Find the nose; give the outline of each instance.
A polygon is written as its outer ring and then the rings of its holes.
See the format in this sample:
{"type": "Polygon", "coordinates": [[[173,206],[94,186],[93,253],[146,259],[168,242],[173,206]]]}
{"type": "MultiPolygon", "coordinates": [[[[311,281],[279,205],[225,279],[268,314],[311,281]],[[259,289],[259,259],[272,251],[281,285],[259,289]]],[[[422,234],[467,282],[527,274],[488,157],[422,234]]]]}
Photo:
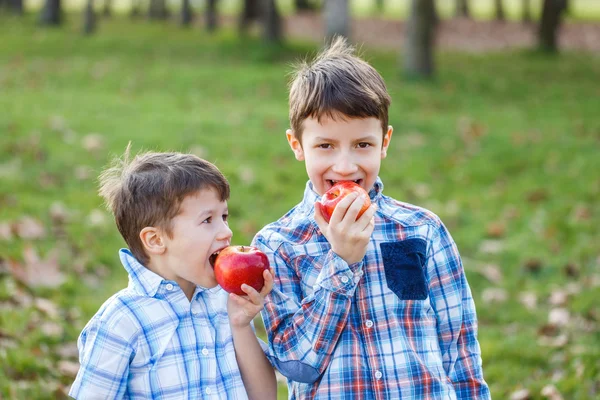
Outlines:
{"type": "Polygon", "coordinates": [[[347,153],[343,152],[338,155],[332,167],[332,171],[337,174],[344,176],[345,175],[350,175],[355,173],[358,169],[357,163],[351,155],[347,153]]]}
{"type": "Polygon", "coordinates": [[[228,240],[229,242],[233,235],[232,230],[231,230],[226,222],[223,222],[222,226],[217,236],[217,239],[223,241],[228,240]]]}

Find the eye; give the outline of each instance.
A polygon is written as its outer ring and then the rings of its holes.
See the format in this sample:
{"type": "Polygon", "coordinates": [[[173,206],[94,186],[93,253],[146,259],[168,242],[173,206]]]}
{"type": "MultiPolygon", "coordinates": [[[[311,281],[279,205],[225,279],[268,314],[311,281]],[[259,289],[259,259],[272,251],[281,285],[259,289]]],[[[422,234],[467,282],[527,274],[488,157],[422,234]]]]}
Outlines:
{"type": "Polygon", "coordinates": [[[211,223],[212,221],[212,217],[210,217],[206,218],[203,222],[202,220],[202,223],[211,223]]]}
{"type": "Polygon", "coordinates": [[[317,145],[318,148],[324,149],[328,149],[332,147],[331,144],[327,143],[325,143],[317,145]]]}
{"type": "Polygon", "coordinates": [[[371,147],[371,144],[366,142],[362,142],[358,143],[357,147],[362,148],[366,148],[371,147]]]}
{"type": "Polygon", "coordinates": [[[224,214],[222,215],[223,221],[227,222],[228,220],[228,214],[224,214]]]}

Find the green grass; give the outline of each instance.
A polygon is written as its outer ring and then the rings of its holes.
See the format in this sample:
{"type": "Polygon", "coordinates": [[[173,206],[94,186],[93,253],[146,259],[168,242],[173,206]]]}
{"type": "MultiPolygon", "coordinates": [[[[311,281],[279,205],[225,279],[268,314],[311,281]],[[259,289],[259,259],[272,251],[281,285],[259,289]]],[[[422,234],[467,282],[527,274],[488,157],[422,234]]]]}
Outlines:
{"type": "MultiPolygon", "coordinates": [[[[96,193],[96,175],[113,155],[121,154],[130,140],[134,149],[195,151],[217,164],[231,181],[230,213],[235,243],[247,244],[260,227],[277,218],[300,200],[307,177],[302,164],[295,161],[283,136],[287,127],[286,78],[290,62],[315,49],[311,44],[293,43],[270,49],[251,39],[241,41],[230,31],[211,37],[198,30],[183,30],[174,25],[102,21],[100,33],[88,39],[80,36],[75,16],[67,27],[46,30],[36,27],[31,17],[24,25],[11,17],[0,20],[0,224],[17,223],[27,214],[44,223],[46,235],[38,239],[0,238],[0,397],[20,399],[61,398],[60,389],[73,381],[59,366],[62,346],[75,343],[81,328],[108,296],[127,284],[127,276],[117,260],[117,249],[124,245],[96,193]],[[11,277],[9,265],[23,262],[23,249],[32,245],[43,257],[56,248],[67,281],[57,289],[26,287],[11,277]],[[35,298],[46,298],[57,304],[58,316],[49,316],[30,303],[35,298]],[[83,149],[82,140],[92,132],[101,136],[103,146],[94,152],[83,149]],[[57,203],[69,212],[65,224],[57,224],[50,209],[57,203]],[[56,324],[54,333],[43,327],[48,321],[56,324]]],[[[461,251],[478,310],[485,376],[495,398],[502,399],[519,388],[530,388],[532,399],[541,399],[540,388],[552,382],[567,399],[587,399],[597,395],[600,352],[598,296],[600,276],[600,175],[600,115],[598,111],[600,59],[592,54],[565,53],[551,58],[530,51],[479,55],[448,53],[438,55],[439,77],[432,83],[405,82],[397,68],[397,54],[365,51],[365,57],[383,74],[393,98],[390,120],[396,131],[381,172],[387,195],[430,208],[445,221],[461,251]],[[548,321],[550,295],[558,289],[571,291],[565,306],[572,318],[559,332],[567,335],[566,345],[548,348],[539,342],[539,331],[548,321]],[[508,299],[498,303],[483,301],[486,288],[505,289],[508,299]],[[485,265],[495,265],[504,278],[496,284],[482,275],[485,265]],[[537,295],[537,306],[530,311],[517,300],[525,292],[537,295]],[[568,263],[576,269],[575,277],[565,273],[568,263]]]]}

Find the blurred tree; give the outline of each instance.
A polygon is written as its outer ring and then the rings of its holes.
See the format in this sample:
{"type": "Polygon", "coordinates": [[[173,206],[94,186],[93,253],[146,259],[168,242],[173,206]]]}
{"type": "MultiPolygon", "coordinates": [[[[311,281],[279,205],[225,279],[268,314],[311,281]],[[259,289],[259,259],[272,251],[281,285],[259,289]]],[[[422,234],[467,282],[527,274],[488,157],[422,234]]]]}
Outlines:
{"type": "Polygon", "coordinates": [[[350,17],[348,0],[326,0],[324,6],[324,14],[326,34],[326,38],[328,41],[338,34],[345,37],[349,37],[350,31],[350,17]]]}
{"type": "Polygon", "coordinates": [[[274,43],[282,41],[282,26],[281,17],[277,8],[276,0],[262,0],[263,9],[261,13],[263,17],[263,38],[266,42],[270,43],[274,43]]]}
{"type": "Polygon", "coordinates": [[[375,0],[377,12],[378,10],[380,13],[384,11],[385,5],[385,1],[383,0],[375,0]]]}
{"type": "Polygon", "coordinates": [[[531,0],[522,0],[522,22],[527,23],[531,22],[532,20],[531,7],[531,0]]]}
{"type": "Polygon", "coordinates": [[[319,7],[317,3],[313,1],[312,3],[310,0],[294,0],[294,3],[296,12],[309,11],[314,11],[318,9],[319,7]]]}
{"type": "Polygon", "coordinates": [[[404,71],[409,77],[426,78],[433,76],[434,72],[434,66],[433,51],[436,22],[436,13],[434,0],[412,0],[411,5],[409,18],[406,29],[404,52],[404,71]]]}
{"type": "Polygon", "coordinates": [[[252,22],[258,22],[262,24],[263,32],[263,39],[268,43],[280,42],[282,39],[282,26],[281,17],[277,8],[276,0],[244,0],[242,9],[239,20],[238,28],[241,35],[246,35],[252,22]]]}
{"type": "Polygon", "coordinates": [[[23,14],[23,0],[0,0],[0,12],[2,8],[7,8],[11,13],[21,15],[23,14]]]}
{"type": "Polygon", "coordinates": [[[191,23],[193,19],[193,12],[191,6],[190,0],[182,0],[181,14],[180,18],[180,22],[182,26],[189,26],[191,23]]]}
{"type": "Polygon", "coordinates": [[[86,5],[83,11],[83,33],[86,35],[90,35],[95,32],[96,28],[96,15],[94,9],[94,0],[87,0],[86,5]]]}
{"type": "Polygon", "coordinates": [[[207,3],[205,13],[205,20],[206,30],[209,32],[214,32],[217,30],[218,26],[217,0],[207,0],[207,3]]]}
{"type": "Polygon", "coordinates": [[[103,7],[103,16],[105,17],[109,17],[111,16],[112,0],[104,0],[103,7]]]}
{"type": "Polygon", "coordinates": [[[494,0],[495,10],[495,19],[498,21],[504,21],[506,17],[505,18],[505,13],[502,0],[494,0]]]}
{"type": "Polygon", "coordinates": [[[136,18],[140,16],[142,12],[141,11],[141,6],[142,0],[131,0],[131,6],[129,14],[130,18],[136,18]]]}
{"type": "Polygon", "coordinates": [[[43,25],[60,25],[61,21],[61,0],[45,0],[40,16],[40,23],[43,25]]]}
{"type": "Polygon", "coordinates": [[[149,8],[148,13],[148,17],[153,20],[166,19],[168,16],[168,11],[166,7],[166,3],[165,0],[150,0],[149,8]]]}
{"type": "Polygon", "coordinates": [[[469,18],[470,14],[468,0],[456,0],[456,3],[455,16],[460,17],[464,17],[469,18]]]}
{"type": "Polygon", "coordinates": [[[560,27],[561,17],[567,6],[567,0],[544,0],[538,34],[539,47],[544,51],[551,52],[556,52],[558,49],[558,45],[557,41],[558,37],[558,32],[560,27]]]}

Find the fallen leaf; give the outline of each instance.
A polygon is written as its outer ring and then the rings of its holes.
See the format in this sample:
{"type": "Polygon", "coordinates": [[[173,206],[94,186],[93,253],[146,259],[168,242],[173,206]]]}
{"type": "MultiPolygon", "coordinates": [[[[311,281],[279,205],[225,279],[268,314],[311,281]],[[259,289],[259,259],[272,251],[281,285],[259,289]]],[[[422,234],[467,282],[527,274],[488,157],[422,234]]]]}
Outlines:
{"type": "Polygon", "coordinates": [[[45,227],[40,221],[29,216],[23,216],[19,221],[14,224],[15,233],[22,239],[39,239],[45,237],[46,233],[45,227]]]}
{"type": "Polygon", "coordinates": [[[534,273],[536,273],[540,271],[542,267],[542,261],[538,259],[530,259],[525,262],[524,266],[527,271],[534,273]]]}
{"type": "Polygon", "coordinates": [[[66,128],[67,130],[67,124],[65,120],[62,116],[56,115],[55,115],[51,117],[50,118],[48,122],[50,129],[57,132],[63,132],[66,128]]]}
{"type": "Polygon", "coordinates": [[[72,342],[65,343],[61,345],[55,350],[56,354],[62,358],[63,359],[77,359],[79,355],[77,345],[75,341],[70,341],[72,342]]]}
{"type": "Polygon", "coordinates": [[[23,253],[24,263],[20,264],[16,262],[10,264],[11,273],[15,278],[30,287],[48,287],[52,288],[60,286],[66,279],[60,268],[58,261],[58,253],[56,248],[49,252],[45,259],[41,259],[35,249],[30,244],[24,248],[23,253]]]}
{"type": "Polygon", "coordinates": [[[487,225],[486,230],[487,235],[492,238],[500,238],[505,236],[506,230],[506,225],[502,222],[492,222],[487,225]]]}
{"type": "Polygon", "coordinates": [[[84,149],[89,152],[96,152],[101,151],[104,147],[104,137],[100,134],[96,133],[92,133],[87,135],[82,138],[81,144],[84,149]]]}
{"type": "Polygon", "coordinates": [[[91,178],[93,174],[93,170],[90,167],[86,166],[77,166],[74,171],[75,177],[78,180],[82,181],[90,179],[90,176],[91,178]]]}
{"type": "Polygon", "coordinates": [[[53,302],[47,299],[43,298],[36,298],[34,301],[35,307],[40,311],[44,313],[48,316],[53,319],[58,319],[60,316],[59,307],[53,302]]]}
{"type": "Polygon", "coordinates": [[[12,240],[13,235],[12,234],[12,227],[10,223],[6,222],[2,222],[1,224],[0,222],[0,240],[3,240],[8,241],[12,240]]]}
{"type": "Polygon", "coordinates": [[[499,288],[485,288],[482,292],[482,300],[486,303],[503,303],[508,299],[508,295],[505,289],[499,288]]]}
{"type": "Polygon", "coordinates": [[[62,375],[67,376],[72,378],[76,377],[77,374],[79,370],[80,364],[77,362],[72,361],[68,360],[62,360],[57,363],[58,370],[62,375]]]}
{"type": "Polygon", "coordinates": [[[526,197],[529,202],[534,203],[538,203],[544,201],[548,198],[548,194],[546,190],[541,188],[532,191],[528,193],[526,197]]]}
{"type": "Polygon", "coordinates": [[[503,276],[501,271],[499,267],[497,265],[493,264],[486,264],[480,271],[482,275],[488,279],[491,283],[498,284],[503,280],[503,276]]]}
{"type": "Polygon", "coordinates": [[[538,340],[538,344],[541,346],[557,348],[561,348],[565,346],[568,342],[568,336],[565,334],[561,334],[555,337],[541,336],[538,340]]]}
{"type": "Polygon", "coordinates": [[[570,314],[568,310],[564,308],[557,308],[550,310],[548,317],[548,323],[558,326],[568,326],[570,319],[570,314]]]}
{"type": "Polygon", "coordinates": [[[559,289],[552,291],[552,292],[549,299],[549,303],[553,306],[562,306],[566,305],[568,299],[568,295],[565,291],[559,289]]]}
{"type": "Polygon", "coordinates": [[[528,310],[533,311],[537,308],[537,297],[536,293],[532,292],[522,292],[519,296],[519,300],[528,310]]]}
{"type": "Polygon", "coordinates": [[[497,254],[501,252],[504,248],[504,244],[501,240],[497,240],[491,239],[490,240],[486,240],[482,241],[480,246],[479,249],[482,253],[491,254],[497,254]]]}
{"type": "Polygon", "coordinates": [[[527,400],[531,399],[530,393],[528,389],[519,389],[511,394],[510,396],[510,400],[527,400]]]}
{"type": "Polygon", "coordinates": [[[580,273],[580,271],[577,265],[573,263],[569,263],[565,265],[563,269],[566,276],[573,278],[575,278],[579,277],[580,273]]]}
{"type": "Polygon", "coordinates": [[[67,221],[68,217],[69,217],[69,213],[63,203],[59,202],[53,202],[50,208],[49,212],[52,219],[55,224],[61,224],[67,221]]]}
{"type": "Polygon", "coordinates": [[[63,335],[64,331],[63,326],[55,322],[47,321],[45,321],[39,325],[39,329],[44,333],[44,335],[51,337],[59,337],[63,335]]]}
{"type": "Polygon", "coordinates": [[[97,227],[106,226],[108,223],[108,218],[105,212],[102,211],[98,209],[93,209],[88,216],[88,223],[90,227],[97,227]]]}

